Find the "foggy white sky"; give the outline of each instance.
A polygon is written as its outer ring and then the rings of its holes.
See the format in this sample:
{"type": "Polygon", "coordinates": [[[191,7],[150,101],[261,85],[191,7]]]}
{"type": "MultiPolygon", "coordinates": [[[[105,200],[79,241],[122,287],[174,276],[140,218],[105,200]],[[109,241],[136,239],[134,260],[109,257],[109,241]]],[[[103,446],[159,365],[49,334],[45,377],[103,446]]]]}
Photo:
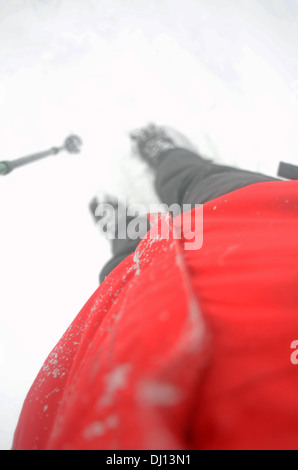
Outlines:
{"type": "Polygon", "coordinates": [[[18,170],[0,180],[0,449],[10,449],[14,429],[23,400],[45,358],[97,286],[100,267],[109,257],[109,246],[96,232],[88,211],[88,202],[96,190],[107,190],[122,194],[132,188],[135,202],[155,202],[144,165],[129,157],[128,130],[151,121],[172,126],[187,134],[204,154],[226,163],[275,175],[280,160],[297,163],[298,85],[298,0],[0,0],[0,160],[16,158],[60,144],[70,132],[78,133],[84,141],[83,152],[77,156],[63,154],[18,170]],[[130,174],[129,184],[125,178],[124,170],[130,174]]]}

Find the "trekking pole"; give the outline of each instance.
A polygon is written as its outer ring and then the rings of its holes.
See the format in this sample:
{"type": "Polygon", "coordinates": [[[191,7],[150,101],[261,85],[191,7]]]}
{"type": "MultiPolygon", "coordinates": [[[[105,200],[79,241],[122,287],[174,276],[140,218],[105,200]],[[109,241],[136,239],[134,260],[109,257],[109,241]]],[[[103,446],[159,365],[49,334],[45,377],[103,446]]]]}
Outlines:
{"type": "Polygon", "coordinates": [[[14,160],[10,161],[4,161],[0,162],[0,175],[6,175],[14,170],[14,169],[39,160],[52,155],[55,155],[64,150],[68,151],[70,153],[79,153],[82,142],[81,138],[76,135],[69,135],[65,140],[63,146],[59,147],[52,147],[51,149],[14,160]]]}

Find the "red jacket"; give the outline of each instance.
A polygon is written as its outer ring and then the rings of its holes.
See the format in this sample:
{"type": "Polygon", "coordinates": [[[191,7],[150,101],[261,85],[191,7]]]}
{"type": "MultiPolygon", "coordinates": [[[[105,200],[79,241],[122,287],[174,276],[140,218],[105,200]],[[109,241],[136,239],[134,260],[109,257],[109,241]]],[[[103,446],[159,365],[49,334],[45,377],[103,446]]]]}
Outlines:
{"type": "MultiPolygon", "coordinates": [[[[107,278],[91,297],[48,357],[27,396],[15,434],[13,449],[279,449],[298,449],[298,367],[293,360],[296,356],[291,346],[298,336],[298,181],[258,183],[233,192],[205,204],[203,208],[203,246],[196,250],[185,250],[184,239],[174,240],[172,234],[164,240],[156,236],[157,224],[139,245],[136,252],[123,261],[107,278]]],[[[198,212],[192,211],[186,215],[194,220],[198,212]]]]}

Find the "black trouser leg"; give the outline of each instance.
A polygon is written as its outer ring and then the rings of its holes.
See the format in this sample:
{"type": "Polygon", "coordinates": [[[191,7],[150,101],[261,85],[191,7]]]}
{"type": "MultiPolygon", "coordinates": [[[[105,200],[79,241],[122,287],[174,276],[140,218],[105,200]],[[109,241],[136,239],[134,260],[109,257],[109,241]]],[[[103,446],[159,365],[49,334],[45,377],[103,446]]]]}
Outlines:
{"type": "MultiPolygon", "coordinates": [[[[160,158],[155,170],[155,184],[156,190],[162,202],[170,206],[173,204],[179,204],[183,212],[183,204],[193,205],[198,204],[202,204],[228,193],[246,186],[259,182],[274,181],[278,181],[278,179],[261,174],[249,171],[237,169],[233,167],[214,164],[210,160],[204,159],[197,154],[184,149],[175,149],[164,152],[160,158]]],[[[106,264],[101,273],[100,278],[101,283],[107,275],[124,259],[130,254],[134,252],[140,241],[141,237],[137,240],[131,240],[128,238],[125,240],[113,240],[112,246],[113,250],[113,258],[106,264]]]]}
{"type": "Polygon", "coordinates": [[[202,204],[228,193],[241,188],[258,182],[273,181],[277,181],[278,179],[261,174],[223,165],[218,165],[211,162],[190,151],[182,149],[174,149],[164,153],[157,164],[156,171],[155,186],[158,194],[162,201],[168,205],[177,203],[181,206],[184,204],[202,204]]]}
{"type": "Polygon", "coordinates": [[[138,230],[140,234],[136,239],[132,239],[129,235],[128,230],[129,223],[136,219],[132,217],[127,217],[125,221],[126,225],[125,229],[126,235],[124,239],[118,237],[118,230],[114,239],[111,240],[112,257],[105,265],[102,270],[100,274],[100,283],[102,283],[107,275],[119,264],[129,255],[135,251],[138,245],[141,240],[145,235],[150,228],[150,224],[146,217],[138,217],[139,225],[138,230]]]}

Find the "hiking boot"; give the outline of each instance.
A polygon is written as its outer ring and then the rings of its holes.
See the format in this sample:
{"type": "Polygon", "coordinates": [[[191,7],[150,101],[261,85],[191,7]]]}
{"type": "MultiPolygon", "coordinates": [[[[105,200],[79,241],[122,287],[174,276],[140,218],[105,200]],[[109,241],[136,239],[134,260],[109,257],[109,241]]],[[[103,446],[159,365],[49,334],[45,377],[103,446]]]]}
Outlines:
{"type": "Polygon", "coordinates": [[[163,153],[169,150],[177,148],[181,148],[196,152],[196,149],[186,137],[177,131],[169,127],[163,126],[158,126],[152,123],[143,128],[134,130],[130,133],[130,137],[134,144],[135,150],[139,157],[145,161],[150,167],[156,167],[163,153]]]}
{"type": "Polygon", "coordinates": [[[109,195],[104,195],[101,197],[94,197],[91,201],[89,205],[89,209],[96,224],[105,235],[109,238],[116,235],[118,230],[118,224],[121,219],[126,217],[126,208],[124,204],[119,201],[116,197],[109,195]]]}

